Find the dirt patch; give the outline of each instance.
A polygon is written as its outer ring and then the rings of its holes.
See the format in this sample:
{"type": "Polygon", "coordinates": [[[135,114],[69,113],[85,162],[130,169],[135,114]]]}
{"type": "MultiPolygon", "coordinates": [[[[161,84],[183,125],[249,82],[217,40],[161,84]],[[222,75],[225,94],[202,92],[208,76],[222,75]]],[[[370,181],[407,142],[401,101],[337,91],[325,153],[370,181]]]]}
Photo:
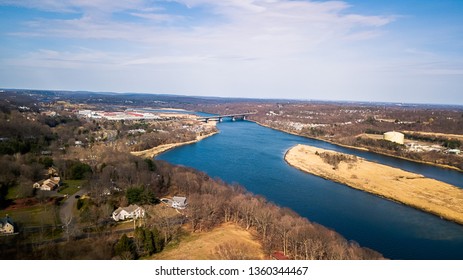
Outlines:
{"type": "Polygon", "coordinates": [[[340,153],[304,145],[297,145],[289,150],[285,156],[285,160],[291,165],[303,171],[334,181],[347,185],[353,188],[368,192],[382,197],[408,205],[421,210],[458,223],[463,224],[463,190],[452,185],[433,179],[427,178],[421,175],[369,161],[359,157],[356,162],[346,162],[340,161],[335,169],[332,165],[324,161],[319,155],[323,153],[342,154],[340,153]]]}
{"type": "Polygon", "coordinates": [[[243,249],[241,254],[247,254],[247,259],[255,259],[257,260],[264,259],[264,253],[261,244],[253,238],[252,234],[236,225],[235,224],[227,223],[208,232],[192,233],[188,236],[182,239],[176,247],[167,248],[162,252],[153,256],[153,259],[172,260],[214,260],[223,259],[223,255],[220,251],[226,251],[230,244],[234,244],[234,247],[239,247],[243,249]]]}
{"type": "Polygon", "coordinates": [[[15,200],[4,209],[5,211],[10,210],[14,210],[21,209],[23,208],[32,206],[38,203],[37,199],[33,198],[23,198],[21,199],[17,199],[15,200]]]}
{"type": "MultiPolygon", "coordinates": [[[[13,210],[18,210],[23,209],[37,205],[39,202],[39,200],[38,199],[34,197],[35,198],[26,198],[16,199],[12,201],[12,203],[7,206],[4,210],[4,211],[13,210]]],[[[47,204],[51,204],[53,203],[53,199],[51,198],[50,198],[44,203],[47,204]]]]}

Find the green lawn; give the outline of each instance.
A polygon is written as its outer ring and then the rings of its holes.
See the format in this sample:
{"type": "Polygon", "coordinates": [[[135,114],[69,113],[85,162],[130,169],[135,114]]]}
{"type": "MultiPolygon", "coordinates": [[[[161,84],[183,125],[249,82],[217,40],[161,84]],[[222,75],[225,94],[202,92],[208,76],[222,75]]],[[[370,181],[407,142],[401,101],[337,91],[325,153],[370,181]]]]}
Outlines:
{"type": "Polygon", "coordinates": [[[10,210],[0,210],[0,217],[4,217],[7,213],[16,223],[19,223],[26,227],[31,226],[52,225],[59,222],[59,208],[54,209],[55,206],[49,204],[47,205],[36,205],[20,209],[10,210]]]}
{"type": "MultiPolygon", "coordinates": [[[[15,187],[10,187],[6,196],[6,199],[11,200],[17,199],[22,197],[20,194],[20,188],[17,186],[13,186],[15,187]]],[[[32,189],[32,186],[31,187],[32,189]]]]}
{"type": "Polygon", "coordinates": [[[33,188],[32,183],[30,184],[22,182],[18,182],[20,183],[12,187],[8,188],[8,192],[6,196],[6,199],[12,200],[24,198],[29,197],[31,196],[33,192],[33,188]]]}
{"type": "Polygon", "coordinates": [[[81,187],[87,182],[84,180],[66,180],[62,183],[65,187],[61,190],[58,192],[61,194],[73,195],[74,194],[78,191],[79,191],[79,187],[81,187]]]}

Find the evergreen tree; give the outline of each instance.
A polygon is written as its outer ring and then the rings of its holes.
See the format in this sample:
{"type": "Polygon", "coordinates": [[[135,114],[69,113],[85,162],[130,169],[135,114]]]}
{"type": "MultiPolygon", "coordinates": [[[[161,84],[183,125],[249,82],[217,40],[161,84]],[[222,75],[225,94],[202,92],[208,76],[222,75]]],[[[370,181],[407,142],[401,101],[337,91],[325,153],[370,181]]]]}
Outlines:
{"type": "Polygon", "coordinates": [[[152,232],[147,228],[145,230],[145,251],[150,255],[154,253],[156,253],[156,248],[154,242],[154,237],[152,232]]]}
{"type": "Polygon", "coordinates": [[[134,245],[131,239],[128,238],[126,234],[123,234],[123,235],[115,245],[114,248],[115,255],[120,257],[124,259],[135,259],[136,256],[135,251],[134,245]]]}

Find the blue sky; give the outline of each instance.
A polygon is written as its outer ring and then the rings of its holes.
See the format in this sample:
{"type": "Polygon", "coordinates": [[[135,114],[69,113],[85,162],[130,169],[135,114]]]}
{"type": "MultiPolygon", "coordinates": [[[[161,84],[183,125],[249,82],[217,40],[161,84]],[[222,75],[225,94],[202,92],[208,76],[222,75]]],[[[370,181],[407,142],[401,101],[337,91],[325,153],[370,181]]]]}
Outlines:
{"type": "Polygon", "coordinates": [[[147,0],[115,1],[109,0],[0,0],[0,87],[7,88],[51,89],[181,94],[211,96],[312,99],[463,104],[463,0],[359,1],[220,0],[187,0],[169,1],[147,0]]]}

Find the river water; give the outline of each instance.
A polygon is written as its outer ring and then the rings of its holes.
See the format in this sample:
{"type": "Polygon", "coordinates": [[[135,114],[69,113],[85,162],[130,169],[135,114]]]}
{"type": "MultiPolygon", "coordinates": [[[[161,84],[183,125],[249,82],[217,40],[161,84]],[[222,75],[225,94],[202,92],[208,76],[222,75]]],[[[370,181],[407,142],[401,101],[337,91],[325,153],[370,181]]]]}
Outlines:
{"type": "Polygon", "coordinates": [[[260,126],[252,122],[244,121],[231,122],[226,121],[217,125],[220,133],[194,144],[180,147],[160,155],[156,158],[176,164],[192,167],[205,172],[212,177],[218,177],[229,183],[238,183],[254,194],[258,194],[279,205],[290,208],[302,216],[336,231],[348,239],[380,252],[387,258],[398,259],[463,259],[463,226],[443,220],[437,217],[394,202],[389,201],[300,171],[288,165],[284,159],[285,152],[293,146],[300,143],[357,155],[381,163],[397,167],[450,183],[463,188],[463,174],[458,172],[361,151],[344,148],[321,141],[309,139],[281,132],[260,126]]]}

